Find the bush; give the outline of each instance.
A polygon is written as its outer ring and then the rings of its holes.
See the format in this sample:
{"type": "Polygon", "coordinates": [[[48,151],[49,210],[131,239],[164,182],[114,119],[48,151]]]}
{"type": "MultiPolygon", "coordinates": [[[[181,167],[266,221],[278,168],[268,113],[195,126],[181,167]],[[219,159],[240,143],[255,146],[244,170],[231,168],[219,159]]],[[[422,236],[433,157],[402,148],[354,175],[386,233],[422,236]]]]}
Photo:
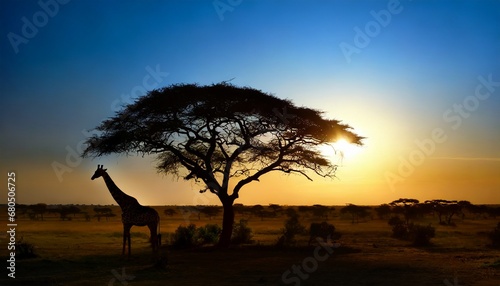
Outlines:
{"type": "Polygon", "coordinates": [[[21,239],[17,241],[15,245],[16,253],[16,259],[23,259],[34,258],[38,256],[36,253],[34,245],[26,242],[25,242],[22,237],[21,239]]]}
{"type": "Polygon", "coordinates": [[[393,232],[392,236],[396,238],[405,240],[408,239],[409,235],[409,226],[402,220],[397,216],[394,216],[389,219],[388,224],[393,227],[392,228],[392,232],[393,232]]]}
{"type": "Polygon", "coordinates": [[[492,231],[488,233],[488,236],[492,243],[492,247],[500,248],[500,221],[492,231]]]}
{"type": "Polygon", "coordinates": [[[306,232],[306,228],[300,224],[298,219],[298,215],[291,215],[285,222],[284,227],[282,230],[282,234],[278,239],[277,246],[281,247],[295,244],[295,237],[296,235],[305,234],[306,232]]]}
{"type": "Polygon", "coordinates": [[[406,224],[406,222],[402,220],[397,216],[389,218],[388,224],[392,226],[393,237],[404,240],[411,240],[415,246],[423,246],[430,245],[431,238],[435,237],[435,228],[430,225],[424,226],[417,224],[410,223],[406,224]]]}
{"type": "Polygon", "coordinates": [[[309,240],[308,245],[311,245],[314,240],[319,241],[318,239],[321,238],[324,242],[328,242],[328,240],[334,240],[334,241],[340,238],[342,234],[336,231],[335,226],[324,221],[325,222],[319,223],[311,223],[309,230],[310,237],[309,240]]]}
{"type": "Polygon", "coordinates": [[[410,232],[410,236],[413,242],[413,245],[418,246],[424,246],[432,244],[430,242],[431,238],[435,237],[435,228],[430,225],[426,226],[424,226],[416,224],[411,227],[410,232]]]}
{"type": "Polygon", "coordinates": [[[197,230],[197,235],[198,241],[202,244],[216,244],[218,241],[222,228],[215,224],[208,224],[203,227],[199,227],[197,230]]]}
{"type": "Polygon", "coordinates": [[[179,248],[188,248],[196,246],[196,226],[193,224],[191,224],[186,227],[184,226],[179,226],[175,232],[174,234],[172,246],[179,248]]]}
{"type": "Polygon", "coordinates": [[[172,245],[177,248],[190,248],[200,246],[206,244],[210,244],[217,243],[221,232],[221,228],[215,224],[208,224],[204,226],[198,228],[193,224],[191,224],[186,227],[184,226],[179,226],[173,236],[173,240],[172,245]]]}
{"type": "Polygon", "coordinates": [[[243,219],[241,219],[239,223],[235,224],[233,228],[232,238],[231,239],[233,243],[238,244],[249,243],[253,242],[252,239],[253,236],[252,231],[247,225],[248,221],[243,219]]]}

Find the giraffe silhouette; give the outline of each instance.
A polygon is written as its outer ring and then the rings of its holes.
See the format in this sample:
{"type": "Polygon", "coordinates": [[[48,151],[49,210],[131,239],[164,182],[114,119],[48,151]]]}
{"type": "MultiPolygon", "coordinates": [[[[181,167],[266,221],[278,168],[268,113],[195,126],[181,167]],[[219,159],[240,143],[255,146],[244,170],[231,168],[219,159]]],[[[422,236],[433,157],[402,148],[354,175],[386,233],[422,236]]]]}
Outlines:
{"type": "Polygon", "coordinates": [[[119,205],[122,211],[123,235],[123,242],[122,255],[124,255],[127,242],[128,242],[128,255],[130,258],[131,252],[130,230],[132,226],[148,226],[150,233],[150,242],[154,252],[156,252],[161,242],[161,235],[159,234],[160,218],[156,210],[150,207],[143,206],[133,197],[128,195],[119,189],[106,171],[108,169],[103,169],[103,165],[98,165],[97,169],[91,179],[92,180],[102,177],[109,191],[114,199],[119,205]]]}

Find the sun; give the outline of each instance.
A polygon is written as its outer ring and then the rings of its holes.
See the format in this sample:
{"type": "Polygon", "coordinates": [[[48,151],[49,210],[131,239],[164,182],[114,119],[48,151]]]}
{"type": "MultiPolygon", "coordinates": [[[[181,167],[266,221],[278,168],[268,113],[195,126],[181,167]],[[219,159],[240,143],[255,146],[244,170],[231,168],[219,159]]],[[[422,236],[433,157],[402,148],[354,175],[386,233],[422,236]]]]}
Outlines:
{"type": "Polygon", "coordinates": [[[348,159],[353,157],[360,151],[360,147],[356,145],[351,143],[347,139],[342,138],[332,143],[324,144],[319,147],[321,154],[335,162],[341,162],[345,160],[343,159],[348,159]]]}

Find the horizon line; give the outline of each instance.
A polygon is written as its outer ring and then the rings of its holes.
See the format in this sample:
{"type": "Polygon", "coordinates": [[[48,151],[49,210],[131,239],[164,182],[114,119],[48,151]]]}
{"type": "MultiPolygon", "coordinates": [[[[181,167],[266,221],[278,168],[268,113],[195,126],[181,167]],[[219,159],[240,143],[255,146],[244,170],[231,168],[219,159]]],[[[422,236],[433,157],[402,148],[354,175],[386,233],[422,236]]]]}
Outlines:
{"type": "MultiPolygon", "coordinates": [[[[243,206],[252,206],[259,205],[263,206],[276,205],[290,207],[308,206],[312,206],[319,205],[328,207],[335,206],[345,206],[349,205],[366,206],[378,206],[390,203],[372,204],[360,204],[344,203],[346,204],[330,205],[319,204],[301,205],[275,204],[255,204],[247,205],[243,204],[243,206]]],[[[20,205],[30,205],[45,204],[48,206],[66,206],[70,205],[81,206],[112,206],[121,207],[117,204],[79,204],[73,203],[61,204],[39,203],[34,203],[32,204],[16,204],[16,207],[20,205]]],[[[173,207],[171,206],[179,207],[183,207],[187,206],[192,207],[217,206],[223,207],[221,205],[200,205],[178,204],[173,204],[171,205],[144,205],[142,206],[159,207],[173,207]]],[[[500,202],[494,203],[478,204],[470,202],[474,205],[500,205],[500,202]]],[[[9,206],[6,204],[0,204],[0,207],[9,206]]],[[[421,203],[426,201],[422,201],[421,203]]]]}

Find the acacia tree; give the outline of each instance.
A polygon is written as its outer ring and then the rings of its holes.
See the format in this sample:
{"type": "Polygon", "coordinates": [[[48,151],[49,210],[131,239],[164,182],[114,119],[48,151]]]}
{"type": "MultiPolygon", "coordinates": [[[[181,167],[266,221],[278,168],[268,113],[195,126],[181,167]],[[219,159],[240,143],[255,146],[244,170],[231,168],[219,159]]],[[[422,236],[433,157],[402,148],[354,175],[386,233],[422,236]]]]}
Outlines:
{"type": "Polygon", "coordinates": [[[115,153],[131,153],[143,155],[156,155],[158,171],[196,181],[202,186],[201,192],[209,191],[219,198],[223,207],[223,228],[219,242],[221,246],[229,246],[234,220],[233,202],[238,198],[243,187],[254,181],[258,181],[264,175],[274,171],[299,174],[312,181],[311,173],[324,177],[334,177],[337,166],[328,160],[319,150],[320,145],[334,142],[342,138],[354,144],[361,144],[363,138],[351,131],[351,127],[336,120],[326,119],[320,111],[304,107],[297,107],[291,102],[249,87],[238,87],[224,82],[206,86],[191,84],[174,85],[151,91],[117,112],[115,116],[102,122],[96,129],[98,133],[87,140],[87,146],[82,155],[84,157],[100,156],[115,153]]]}
{"type": "Polygon", "coordinates": [[[391,214],[391,206],[387,204],[383,204],[375,208],[375,212],[376,211],[378,216],[380,219],[384,219],[385,218],[391,214]]]}
{"type": "Polygon", "coordinates": [[[419,210],[418,208],[419,200],[415,199],[405,198],[401,198],[399,199],[394,201],[388,204],[394,207],[393,211],[396,213],[400,213],[404,216],[406,225],[410,225],[410,220],[415,218],[418,214],[419,210]]]}
{"type": "Polygon", "coordinates": [[[369,211],[370,207],[364,206],[360,206],[352,204],[347,204],[347,206],[343,207],[340,211],[341,214],[349,213],[351,215],[352,219],[352,224],[357,223],[359,223],[359,219],[362,218],[362,219],[368,216],[369,216],[369,211]]]}
{"type": "Polygon", "coordinates": [[[442,224],[452,225],[452,217],[457,214],[462,213],[462,209],[470,207],[471,203],[468,201],[462,201],[437,199],[435,200],[428,200],[424,203],[432,206],[433,210],[438,214],[439,223],[442,224]],[[445,217],[445,221],[441,218],[444,216],[445,217]]]}

